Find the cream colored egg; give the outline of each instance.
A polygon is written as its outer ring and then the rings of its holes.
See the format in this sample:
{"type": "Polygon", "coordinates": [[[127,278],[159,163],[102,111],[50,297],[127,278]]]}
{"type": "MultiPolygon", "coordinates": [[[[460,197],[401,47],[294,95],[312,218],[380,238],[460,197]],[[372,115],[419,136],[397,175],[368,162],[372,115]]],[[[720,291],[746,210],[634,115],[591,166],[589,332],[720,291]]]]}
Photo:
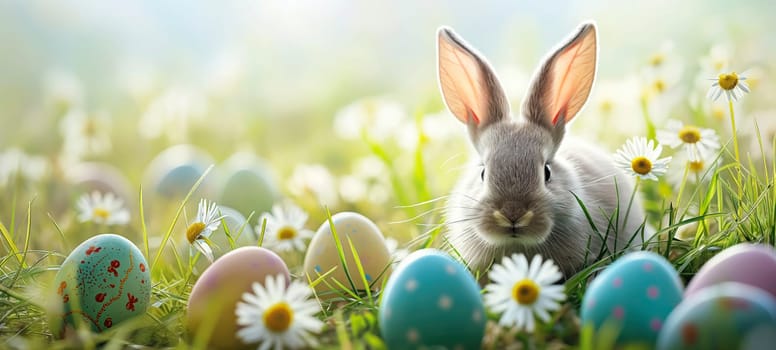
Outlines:
{"type": "Polygon", "coordinates": [[[328,220],[324,222],[316,232],[311,241],[304,260],[304,271],[313,281],[334,268],[333,272],[325,278],[326,283],[319,283],[316,287],[316,291],[321,298],[329,298],[341,295],[332,289],[340,289],[333,280],[350,289],[352,288],[346,274],[347,270],[356,289],[360,291],[366,291],[364,280],[361,276],[353,252],[350,247],[349,240],[354,247],[364,271],[364,276],[371,290],[376,290],[382,286],[383,279],[388,277],[391,271],[390,265],[391,261],[390,253],[385,243],[384,237],[378,227],[369,218],[354,212],[341,212],[332,216],[332,221],[344,252],[346,266],[342,265],[338,252],[337,245],[328,220]]]}

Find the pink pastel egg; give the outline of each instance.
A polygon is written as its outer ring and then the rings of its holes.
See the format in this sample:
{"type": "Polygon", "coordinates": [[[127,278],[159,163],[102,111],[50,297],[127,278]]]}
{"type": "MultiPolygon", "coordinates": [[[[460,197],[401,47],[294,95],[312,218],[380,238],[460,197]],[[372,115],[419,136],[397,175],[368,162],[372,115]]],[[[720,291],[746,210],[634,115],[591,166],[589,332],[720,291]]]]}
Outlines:
{"type": "Polygon", "coordinates": [[[688,285],[685,291],[685,297],[689,297],[704,288],[726,282],[736,282],[756,287],[768,292],[776,298],[776,251],[773,247],[765,245],[742,243],[723,250],[705,263],[688,285]]]}

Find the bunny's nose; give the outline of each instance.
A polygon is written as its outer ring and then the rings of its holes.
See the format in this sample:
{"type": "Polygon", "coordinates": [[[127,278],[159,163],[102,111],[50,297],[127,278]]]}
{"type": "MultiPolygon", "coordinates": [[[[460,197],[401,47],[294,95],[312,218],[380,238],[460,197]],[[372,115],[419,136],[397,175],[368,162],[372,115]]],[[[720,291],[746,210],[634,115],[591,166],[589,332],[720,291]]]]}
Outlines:
{"type": "Polygon", "coordinates": [[[527,209],[525,205],[512,201],[505,203],[500,210],[494,212],[494,216],[495,216],[500,225],[507,227],[514,228],[524,227],[529,225],[534,215],[533,211],[527,209]]]}

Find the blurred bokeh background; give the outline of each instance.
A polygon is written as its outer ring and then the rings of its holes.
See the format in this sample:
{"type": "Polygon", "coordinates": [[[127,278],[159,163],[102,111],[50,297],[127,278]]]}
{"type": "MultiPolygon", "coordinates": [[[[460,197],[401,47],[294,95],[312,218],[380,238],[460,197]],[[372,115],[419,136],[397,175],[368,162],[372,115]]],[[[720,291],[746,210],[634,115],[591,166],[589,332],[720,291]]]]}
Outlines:
{"type": "MultiPolygon", "coordinates": [[[[739,103],[744,135],[757,117],[770,142],[776,125],[771,99],[776,39],[773,33],[773,4],[769,1],[520,1],[316,1],[236,1],[196,2],[145,0],[126,2],[63,1],[0,1],[0,161],[0,217],[7,226],[16,209],[16,226],[23,225],[22,214],[33,197],[34,226],[46,234],[33,238],[40,245],[60,227],[67,231],[76,218],[74,203],[80,195],[95,188],[120,192],[133,216],[129,227],[112,229],[133,236],[139,231],[138,191],[143,184],[147,217],[152,233],[165,230],[175,207],[159,203],[179,203],[185,192],[164,193],[156,170],[150,165],[162,151],[180,144],[167,163],[187,162],[195,175],[211,164],[216,165],[197,195],[219,200],[235,168],[252,168],[271,184],[266,199],[240,209],[243,213],[268,211],[270,203],[287,197],[310,211],[312,230],[325,218],[324,204],[334,211],[357,210],[374,219],[390,235],[408,239],[441,220],[437,210],[406,225],[392,225],[441,205],[400,208],[444,196],[466,162],[468,145],[463,127],[445,111],[436,83],[435,28],[450,25],[489,58],[502,80],[516,113],[531,75],[541,58],[583,20],[594,19],[599,25],[600,58],[598,80],[589,104],[572,128],[613,151],[626,138],[644,133],[644,106],[659,128],[668,117],[726,129],[726,103],[714,104],[704,98],[713,77],[724,71],[747,71],[754,91],[739,103]]],[[[189,204],[189,218],[193,215],[195,200],[189,204]]]]}

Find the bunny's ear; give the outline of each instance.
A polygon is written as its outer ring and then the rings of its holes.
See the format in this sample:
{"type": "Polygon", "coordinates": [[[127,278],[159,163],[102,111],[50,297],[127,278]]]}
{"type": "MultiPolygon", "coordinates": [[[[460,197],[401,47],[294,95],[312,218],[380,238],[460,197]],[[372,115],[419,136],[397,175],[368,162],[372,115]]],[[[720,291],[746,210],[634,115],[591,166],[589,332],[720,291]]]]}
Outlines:
{"type": "Polygon", "coordinates": [[[524,115],[531,121],[537,123],[550,129],[554,136],[556,143],[559,143],[564,131],[564,126],[574,118],[584,105],[590,93],[596,73],[597,59],[597,39],[595,23],[590,22],[582,25],[571,38],[548,58],[538,72],[530,89],[524,107],[524,115]]]}
{"type": "Polygon", "coordinates": [[[491,123],[507,118],[509,111],[509,105],[503,90],[493,71],[485,60],[472,49],[448,27],[441,27],[438,31],[438,71],[440,88],[448,108],[460,121],[468,125],[473,137],[477,136],[480,130],[491,123]]]}

